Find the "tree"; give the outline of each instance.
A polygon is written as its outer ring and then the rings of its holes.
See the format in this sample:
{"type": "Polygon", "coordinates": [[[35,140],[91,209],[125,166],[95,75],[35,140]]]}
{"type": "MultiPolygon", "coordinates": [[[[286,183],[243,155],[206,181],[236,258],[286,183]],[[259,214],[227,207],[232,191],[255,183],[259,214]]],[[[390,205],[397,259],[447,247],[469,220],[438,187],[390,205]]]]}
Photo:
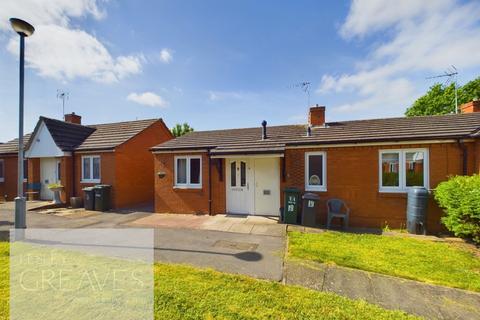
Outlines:
{"type": "MultiPolygon", "coordinates": [[[[425,95],[417,99],[413,104],[413,105],[406,110],[405,115],[410,117],[410,116],[433,115],[455,113],[455,87],[453,83],[447,86],[438,83],[433,85],[425,95]]],[[[458,88],[458,105],[480,98],[480,77],[458,88]]]]}
{"type": "Polygon", "coordinates": [[[191,127],[190,127],[188,123],[183,123],[183,125],[177,123],[171,130],[172,134],[176,137],[179,137],[193,131],[195,130],[191,127]]]}

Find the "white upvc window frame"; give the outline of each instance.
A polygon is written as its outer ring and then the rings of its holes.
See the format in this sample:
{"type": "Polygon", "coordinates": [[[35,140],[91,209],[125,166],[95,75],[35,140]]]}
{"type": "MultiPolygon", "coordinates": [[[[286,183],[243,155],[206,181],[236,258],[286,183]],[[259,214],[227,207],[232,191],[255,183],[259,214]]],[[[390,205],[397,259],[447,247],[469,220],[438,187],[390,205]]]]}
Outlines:
{"type": "Polygon", "coordinates": [[[202,156],[198,155],[186,155],[184,156],[174,156],[174,188],[185,189],[202,189],[202,156]],[[178,159],[186,159],[186,183],[177,183],[177,175],[178,169],[177,167],[178,159]],[[200,168],[199,169],[199,183],[197,184],[190,183],[191,179],[191,172],[190,168],[191,164],[191,159],[199,159],[200,163],[199,164],[200,168]]]}
{"type": "Polygon", "coordinates": [[[0,163],[2,164],[3,172],[2,171],[2,176],[0,176],[0,182],[4,182],[5,180],[5,175],[6,171],[5,167],[5,163],[4,159],[0,159],[0,163]]]}
{"type": "Polygon", "coordinates": [[[386,193],[406,193],[410,189],[415,187],[410,187],[406,186],[406,176],[407,172],[406,163],[406,153],[415,152],[423,152],[424,156],[424,165],[423,170],[424,186],[415,186],[418,187],[424,187],[429,190],[429,148],[404,148],[402,149],[385,149],[379,150],[378,165],[378,170],[379,192],[386,193]],[[398,170],[399,178],[399,187],[387,186],[382,186],[382,154],[397,153],[399,154],[399,166],[398,170]]]}
{"type": "Polygon", "coordinates": [[[81,159],[81,182],[84,183],[100,183],[101,179],[101,156],[99,155],[89,155],[87,156],[82,156],[81,159]],[[99,178],[94,180],[93,175],[93,159],[99,159],[99,178]],[[84,159],[88,159],[87,158],[91,160],[89,160],[90,166],[90,178],[85,179],[84,174],[84,159]]]}
{"type": "Polygon", "coordinates": [[[305,163],[305,173],[304,177],[305,183],[305,190],[307,191],[326,192],[327,190],[327,156],[326,152],[322,151],[317,151],[319,152],[305,152],[304,165],[305,163]],[[323,156],[322,157],[322,184],[320,185],[310,185],[309,182],[309,157],[312,156],[317,156],[319,155],[323,156]]]}

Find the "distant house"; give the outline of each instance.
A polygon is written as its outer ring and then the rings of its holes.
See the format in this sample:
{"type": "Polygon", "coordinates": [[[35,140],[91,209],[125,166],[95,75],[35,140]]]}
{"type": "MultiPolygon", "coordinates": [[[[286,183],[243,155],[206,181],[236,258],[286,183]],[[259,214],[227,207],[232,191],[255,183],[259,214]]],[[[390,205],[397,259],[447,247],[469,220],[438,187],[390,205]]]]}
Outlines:
{"type": "MultiPolygon", "coordinates": [[[[152,174],[153,170],[153,158],[149,149],[153,146],[173,138],[172,134],[161,119],[154,119],[92,125],[82,125],[80,116],[73,113],[65,116],[65,121],[41,117],[38,122],[25,147],[25,156],[28,160],[28,180],[27,191],[32,192],[38,198],[45,200],[51,200],[54,194],[47,188],[50,183],[61,183],[64,187],[63,200],[68,203],[71,196],[83,196],[82,188],[98,184],[107,184],[112,186],[112,203],[115,208],[124,207],[153,201],[153,194],[154,182],[152,174]]],[[[3,169],[6,176],[16,177],[16,170],[12,162],[4,160],[5,164],[3,169]]],[[[8,197],[10,199],[15,196],[15,192],[9,192],[8,197]]],[[[12,191],[16,188],[8,184],[7,189],[12,191]]],[[[16,155],[10,156],[16,159],[16,155]]]]}
{"type": "MultiPolygon", "coordinates": [[[[196,131],[158,145],[152,149],[155,156],[155,212],[216,214],[222,213],[278,216],[283,199],[283,188],[288,187],[297,187],[303,192],[314,192],[321,196],[321,205],[317,214],[319,223],[325,223],[326,215],[325,200],[332,198],[342,198],[351,208],[350,225],[358,227],[380,227],[386,224],[395,228],[404,225],[406,221],[406,194],[408,189],[414,186],[422,186],[431,189],[451,175],[480,173],[480,111],[480,102],[474,101],[462,107],[464,114],[335,122],[325,122],[325,107],[311,107],[309,114],[309,123],[305,125],[291,125],[208,131],[196,131]]],[[[431,231],[439,230],[441,211],[431,199],[429,208],[428,227],[431,231]]]]}
{"type": "MultiPolygon", "coordinates": [[[[18,167],[18,139],[14,139],[5,143],[0,144],[0,199],[11,200],[17,195],[17,183],[18,175],[17,177],[18,167]]],[[[24,189],[25,189],[27,182],[28,169],[27,160],[25,160],[24,163],[25,172],[24,177],[24,189]]],[[[24,138],[24,144],[27,144],[30,134],[26,134],[24,138]]]]}

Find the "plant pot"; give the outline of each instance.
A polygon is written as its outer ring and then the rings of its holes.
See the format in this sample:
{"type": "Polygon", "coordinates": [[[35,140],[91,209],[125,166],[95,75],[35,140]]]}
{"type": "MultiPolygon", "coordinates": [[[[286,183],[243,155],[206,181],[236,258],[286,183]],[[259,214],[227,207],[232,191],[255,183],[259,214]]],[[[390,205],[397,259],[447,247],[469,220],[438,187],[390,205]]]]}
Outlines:
{"type": "Polygon", "coordinates": [[[60,187],[56,188],[50,188],[50,190],[54,193],[53,202],[51,203],[56,204],[62,204],[60,193],[62,190],[63,192],[63,187],[60,187]]]}

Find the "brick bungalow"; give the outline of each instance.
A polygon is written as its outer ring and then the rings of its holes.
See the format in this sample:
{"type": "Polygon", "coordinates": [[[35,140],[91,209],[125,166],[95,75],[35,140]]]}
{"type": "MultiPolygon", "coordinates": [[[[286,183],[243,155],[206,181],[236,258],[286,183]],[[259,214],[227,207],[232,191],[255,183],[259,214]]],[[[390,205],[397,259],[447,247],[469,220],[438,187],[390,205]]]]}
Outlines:
{"type": "MultiPolygon", "coordinates": [[[[325,107],[316,106],[309,109],[309,124],[264,127],[196,132],[160,144],[152,149],[155,160],[155,211],[161,213],[196,213],[213,214],[222,213],[278,216],[283,202],[283,188],[296,187],[305,192],[315,192],[322,198],[316,220],[323,225],[326,220],[326,199],[341,198],[351,207],[350,225],[356,227],[381,227],[387,224],[392,228],[404,227],[406,220],[406,191],[413,186],[423,186],[431,190],[451,175],[480,173],[480,101],[474,101],[462,106],[463,114],[334,122],[325,122],[325,107]]],[[[440,210],[432,199],[429,205],[427,228],[431,231],[440,230],[440,210]]]]}
{"type": "MultiPolygon", "coordinates": [[[[14,139],[5,143],[0,144],[0,200],[12,200],[16,197],[17,193],[17,185],[18,159],[17,155],[18,151],[18,139],[14,139]]],[[[24,163],[25,172],[24,177],[24,188],[26,187],[27,181],[27,173],[28,167],[27,160],[25,160],[24,163]]],[[[24,139],[25,145],[31,134],[27,134],[24,139]]]]}
{"type": "MultiPolygon", "coordinates": [[[[99,184],[107,184],[112,186],[112,207],[119,208],[153,201],[154,180],[152,176],[153,168],[153,158],[149,148],[173,138],[172,134],[161,119],[154,119],[92,125],[82,125],[80,116],[73,113],[65,116],[65,121],[40,117],[34,131],[28,139],[25,149],[25,156],[28,160],[28,191],[34,193],[36,197],[46,201],[52,199],[53,193],[46,187],[52,183],[59,183],[63,185],[62,200],[68,203],[71,196],[83,197],[82,188],[99,184]]],[[[13,153],[3,158],[3,173],[5,181],[4,187],[8,195],[9,200],[16,196],[16,162],[17,156],[13,153]]],[[[0,149],[5,148],[1,144],[0,149]]]]}

